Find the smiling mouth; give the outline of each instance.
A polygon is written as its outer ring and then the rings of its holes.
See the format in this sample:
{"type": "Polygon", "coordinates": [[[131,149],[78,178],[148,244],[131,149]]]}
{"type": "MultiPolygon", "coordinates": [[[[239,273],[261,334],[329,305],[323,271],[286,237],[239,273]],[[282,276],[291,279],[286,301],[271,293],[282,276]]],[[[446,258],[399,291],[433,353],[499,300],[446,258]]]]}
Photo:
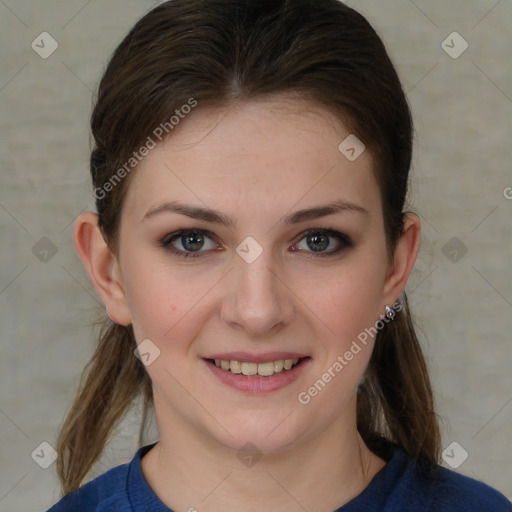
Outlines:
{"type": "Polygon", "coordinates": [[[304,360],[309,359],[309,357],[303,357],[305,358],[284,359],[259,363],[243,362],[231,360],[232,361],[217,359],[207,359],[208,362],[227,372],[248,376],[258,375],[264,377],[269,377],[277,373],[285,372],[289,371],[299,364],[304,360]]]}

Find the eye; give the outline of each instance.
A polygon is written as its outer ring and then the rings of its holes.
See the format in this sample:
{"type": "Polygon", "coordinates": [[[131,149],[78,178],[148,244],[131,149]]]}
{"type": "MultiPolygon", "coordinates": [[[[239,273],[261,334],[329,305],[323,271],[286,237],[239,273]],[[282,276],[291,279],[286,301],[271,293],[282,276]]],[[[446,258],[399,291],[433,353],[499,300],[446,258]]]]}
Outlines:
{"type": "Polygon", "coordinates": [[[172,253],[182,257],[196,257],[200,254],[194,254],[217,248],[218,246],[213,240],[211,236],[208,236],[208,232],[203,230],[189,229],[172,233],[163,238],[160,244],[172,253]]]}
{"type": "MultiPolygon", "coordinates": [[[[351,240],[347,235],[333,230],[314,229],[303,233],[303,237],[298,244],[296,244],[300,251],[311,252],[316,256],[322,257],[327,256],[332,256],[339,253],[345,248],[354,246],[351,240]],[[327,251],[330,247],[331,250],[327,251]]],[[[292,248],[291,251],[297,251],[297,249],[292,248]]]]}
{"type": "MultiPolygon", "coordinates": [[[[173,254],[182,257],[199,257],[203,253],[212,250],[218,249],[219,245],[214,240],[214,235],[208,231],[197,229],[185,229],[166,235],[160,242],[161,246],[173,254]]],[[[313,229],[301,234],[303,238],[289,250],[311,253],[313,257],[321,257],[334,256],[346,248],[354,246],[351,239],[345,234],[333,230],[319,229],[313,229]]]]}

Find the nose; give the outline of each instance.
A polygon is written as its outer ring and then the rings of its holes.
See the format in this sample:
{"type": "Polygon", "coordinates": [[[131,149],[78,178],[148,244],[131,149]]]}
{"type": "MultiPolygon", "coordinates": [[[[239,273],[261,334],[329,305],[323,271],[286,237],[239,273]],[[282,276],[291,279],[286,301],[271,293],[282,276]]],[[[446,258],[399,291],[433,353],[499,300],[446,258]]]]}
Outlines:
{"type": "Polygon", "coordinates": [[[221,320],[232,328],[245,331],[249,337],[257,338],[269,336],[290,323],[294,315],[293,294],[280,273],[272,268],[271,257],[264,251],[253,263],[248,263],[241,258],[237,257],[233,269],[229,274],[226,293],[223,299],[221,310],[221,320]]]}

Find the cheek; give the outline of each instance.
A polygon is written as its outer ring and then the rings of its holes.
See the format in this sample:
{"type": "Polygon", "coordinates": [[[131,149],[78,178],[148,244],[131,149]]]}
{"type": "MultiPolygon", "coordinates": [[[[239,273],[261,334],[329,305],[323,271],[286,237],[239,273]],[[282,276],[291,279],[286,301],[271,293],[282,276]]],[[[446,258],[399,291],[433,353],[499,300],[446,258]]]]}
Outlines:
{"type": "Polygon", "coordinates": [[[197,313],[204,314],[204,306],[208,301],[201,301],[206,291],[213,286],[215,281],[211,275],[200,279],[195,278],[191,269],[170,267],[158,263],[153,260],[152,264],[138,265],[137,261],[127,262],[125,272],[128,277],[125,282],[125,289],[137,342],[148,337],[158,344],[170,339],[180,340],[184,331],[200,323],[191,321],[193,317],[197,321],[197,313]]]}
{"type": "MultiPolygon", "coordinates": [[[[316,315],[316,336],[321,346],[317,359],[318,364],[314,377],[301,391],[297,398],[303,413],[316,418],[319,423],[330,423],[356,396],[358,384],[367,366],[372,353],[375,337],[372,329],[379,317],[379,310],[381,298],[382,264],[354,264],[340,267],[339,271],[321,284],[314,287],[315,293],[311,294],[306,304],[316,315]]],[[[308,285],[304,279],[303,286],[308,285]]],[[[307,282],[311,285],[311,277],[307,282]]]]}
{"type": "MultiPolygon", "coordinates": [[[[123,274],[127,300],[137,341],[148,338],[156,341],[191,339],[204,320],[215,314],[216,304],[211,300],[215,287],[222,279],[226,269],[211,268],[207,271],[199,270],[193,265],[169,265],[161,254],[155,255],[154,249],[142,250],[128,242],[123,259],[123,274]]],[[[290,287],[300,299],[288,297],[296,306],[297,312],[302,309],[308,323],[317,323],[317,330],[323,329],[322,340],[330,339],[329,345],[334,345],[341,350],[366,328],[374,324],[378,319],[384,273],[383,255],[377,244],[360,249],[345,259],[328,267],[316,267],[299,265],[286,276],[285,281],[291,280],[290,287]]]]}
{"type": "Polygon", "coordinates": [[[330,334],[329,339],[341,349],[352,341],[366,328],[373,325],[379,318],[382,295],[382,288],[384,269],[376,257],[374,261],[364,261],[355,257],[351,262],[341,266],[335,271],[331,271],[323,275],[301,277],[301,291],[297,294],[301,297],[308,297],[305,303],[310,310],[316,314],[318,318],[330,334]]]}

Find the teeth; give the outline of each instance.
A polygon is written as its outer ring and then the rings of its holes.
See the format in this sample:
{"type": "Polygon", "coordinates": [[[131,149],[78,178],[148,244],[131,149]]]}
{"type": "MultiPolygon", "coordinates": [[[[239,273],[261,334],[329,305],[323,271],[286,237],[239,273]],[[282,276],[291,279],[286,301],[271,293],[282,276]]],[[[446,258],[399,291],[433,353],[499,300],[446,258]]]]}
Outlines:
{"type": "Polygon", "coordinates": [[[299,359],[291,359],[271,361],[263,363],[259,363],[242,362],[231,360],[231,361],[215,359],[214,361],[216,366],[225,370],[237,374],[242,374],[248,376],[257,374],[261,376],[272,376],[274,373],[278,373],[284,370],[290,370],[294,365],[298,363],[299,359]]]}
{"type": "Polygon", "coordinates": [[[258,364],[258,374],[264,376],[270,376],[274,374],[274,363],[272,362],[268,362],[266,363],[262,363],[258,364]]]}
{"type": "Polygon", "coordinates": [[[241,364],[241,369],[243,374],[247,376],[250,375],[256,375],[258,372],[258,367],[259,365],[255,363],[251,363],[243,362],[241,364]]]}
{"type": "Polygon", "coordinates": [[[276,372],[277,373],[282,371],[284,367],[284,361],[282,360],[276,360],[278,361],[274,361],[274,372],[276,372]]]}
{"type": "Polygon", "coordinates": [[[242,366],[240,362],[238,361],[230,361],[229,367],[230,371],[237,374],[242,373],[242,366]]]}

